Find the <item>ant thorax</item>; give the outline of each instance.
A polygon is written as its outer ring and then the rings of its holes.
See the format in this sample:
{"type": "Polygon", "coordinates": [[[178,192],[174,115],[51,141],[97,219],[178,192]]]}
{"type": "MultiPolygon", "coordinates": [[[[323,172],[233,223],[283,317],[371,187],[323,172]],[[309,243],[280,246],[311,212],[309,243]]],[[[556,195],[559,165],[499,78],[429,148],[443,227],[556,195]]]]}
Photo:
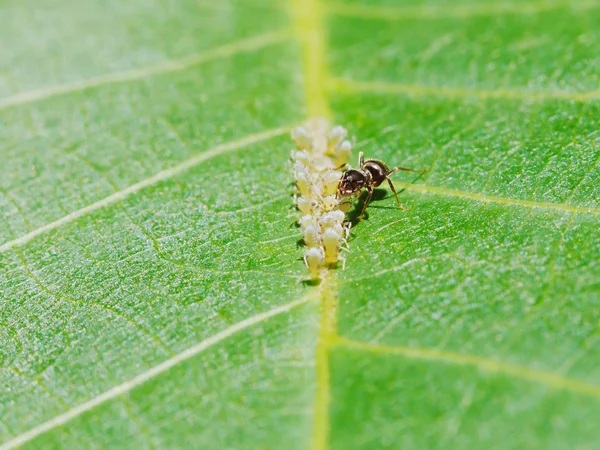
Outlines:
{"type": "Polygon", "coordinates": [[[390,171],[388,167],[383,162],[376,160],[367,160],[364,164],[363,169],[369,172],[372,178],[372,187],[378,187],[385,180],[388,175],[390,171]]]}

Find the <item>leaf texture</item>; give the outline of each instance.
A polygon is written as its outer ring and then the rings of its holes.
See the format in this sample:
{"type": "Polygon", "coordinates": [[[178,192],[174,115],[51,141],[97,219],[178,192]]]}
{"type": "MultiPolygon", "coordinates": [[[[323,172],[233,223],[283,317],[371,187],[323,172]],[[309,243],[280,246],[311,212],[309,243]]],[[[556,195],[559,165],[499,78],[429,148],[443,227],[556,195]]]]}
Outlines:
{"type": "Polygon", "coordinates": [[[599,38],[600,4],[593,1],[466,2],[426,1],[265,1],[37,2],[8,0],[0,11],[0,120],[0,448],[311,448],[315,449],[438,448],[598,448],[600,437],[593,418],[600,414],[600,231],[599,38]],[[355,150],[395,165],[430,168],[426,175],[394,174],[407,213],[398,209],[388,190],[378,190],[365,220],[353,227],[345,270],[331,270],[319,286],[298,282],[306,275],[293,206],[289,157],[291,127],[314,115],[326,116],[357,137],[355,150]]]}

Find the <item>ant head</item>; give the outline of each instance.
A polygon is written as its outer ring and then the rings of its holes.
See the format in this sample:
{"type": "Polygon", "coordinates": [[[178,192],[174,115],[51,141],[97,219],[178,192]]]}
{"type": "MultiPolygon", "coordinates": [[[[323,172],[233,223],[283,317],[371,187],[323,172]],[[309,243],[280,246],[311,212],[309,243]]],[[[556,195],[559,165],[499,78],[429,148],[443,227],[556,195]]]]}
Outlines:
{"type": "Polygon", "coordinates": [[[338,186],[338,194],[343,197],[345,196],[349,196],[359,191],[366,186],[367,182],[367,178],[363,172],[358,170],[351,169],[344,173],[342,177],[338,186]]]}

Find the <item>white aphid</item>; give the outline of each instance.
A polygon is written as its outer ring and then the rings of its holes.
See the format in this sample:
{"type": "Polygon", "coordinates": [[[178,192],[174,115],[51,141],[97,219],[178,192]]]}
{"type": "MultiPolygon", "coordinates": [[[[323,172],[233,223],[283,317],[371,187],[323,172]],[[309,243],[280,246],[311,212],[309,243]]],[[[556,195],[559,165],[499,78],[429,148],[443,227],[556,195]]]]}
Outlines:
{"type": "MultiPolygon", "coordinates": [[[[351,223],[343,223],[342,221],[326,220],[320,222],[321,227],[321,231],[324,233],[327,229],[331,229],[335,231],[338,235],[342,237],[342,242],[347,243],[346,241],[350,235],[351,223]]],[[[325,215],[322,216],[325,217],[325,215]]]]}
{"type": "Polygon", "coordinates": [[[312,215],[305,215],[300,218],[298,222],[301,227],[302,230],[304,231],[307,227],[313,225],[316,229],[318,226],[318,218],[312,215]]]}
{"type": "Polygon", "coordinates": [[[343,223],[345,216],[344,212],[339,210],[333,210],[323,214],[319,219],[319,223],[323,232],[326,228],[330,228],[337,224],[341,225],[343,223]]]}
{"type": "Polygon", "coordinates": [[[329,132],[327,136],[329,141],[330,151],[335,151],[336,147],[346,138],[347,134],[347,130],[339,125],[332,128],[329,132]]]}
{"type": "Polygon", "coordinates": [[[302,196],[298,196],[296,199],[296,204],[299,210],[305,215],[314,215],[319,214],[320,210],[319,203],[315,200],[302,196]]]}
{"type": "Polygon", "coordinates": [[[312,199],[318,198],[320,194],[319,190],[315,185],[309,172],[302,170],[298,170],[294,172],[294,177],[299,190],[301,194],[305,197],[312,199]]]}
{"type": "Polygon", "coordinates": [[[291,154],[292,159],[296,162],[302,163],[306,166],[310,166],[312,163],[312,158],[310,154],[305,150],[293,150],[291,154]]]}
{"type": "Polygon", "coordinates": [[[338,204],[338,199],[335,194],[331,194],[322,198],[321,204],[324,211],[330,211],[334,209],[338,204]]]}
{"type": "Polygon", "coordinates": [[[336,148],[333,152],[332,159],[335,167],[339,167],[345,164],[349,161],[351,155],[352,147],[351,143],[347,139],[339,145],[336,148]]]}
{"type": "Polygon", "coordinates": [[[321,243],[320,229],[317,226],[308,224],[304,229],[302,233],[303,235],[303,239],[307,247],[311,248],[314,247],[320,247],[321,243]]]}
{"type": "Polygon", "coordinates": [[[314,154],[321,155],[326,153],[328,149],[328,140],[326,136],[320,135],[321,136],[317,136],[313,137],[312,144],[312,149],[314,154]]]}
{"type": "Polygon", "coordinates": [[[338,198],[337,209],[338,210],[339,210],[345,213],[349,213],[348,212],[352,207],[352,197],[343,197],[339,199],[338,198]]]}
{"type": "Polygon", "coordinates": [[[347,235],[347,231],[345,227],[340,223],[334,223],[324,230],[325,232],[327,229],[331,229],[334,231],[340,236],[342,237],[342,242],[345,243],[346,241],[347,235]]]}
{"type": "Polygon", "coordinates": [[[302,176],[306,176],[310,177],[310,171],[308,165],[311,163],[305,164],[304,162],[296,160],[293,167],[294,172],[294,176],[295,175],[300,173],[304,175],[302,176]]]}
{"type": "Polygon", "coordinates": [[[343,260],[345,262],[343,257],[340,256],[340,252],[342,244],[344,241],[343,236],[331,228],[329,228],[324,231],[322,238],[325,256],[325,263],[331,264],[335,263],[339,260],[343,260]]]}
{"type": "Polygon", "coordinates": [[[309,248],[306,252],[304,258],[305,263],[313,277],[316,278],[319,276],[324,265],[324,253],[322,248],[309,248]]]}
{"type": "MultiPolygon", "coordinates": [[[[320,154],[314,154],[311,163],[311,168],[316,172],[320,173],[331,170],[334,166],[330,157],[320,154]]],[[[314,174],[317,175],[319,174],[314,174]]]]}
{"type": "Polygon", "coordinates": [[[308,131],[304,126],[298,126],[291,131],[291,136],[294,141],[299,149],[302,150],[310,149],[311,145],[312,139],[308,131]]]}
{"type": "Polygon", "coordinates": [[[328,170],[321,175],[322,190],[322,194],[326,196],[337,193],[338,186],[343,172],[332,170],[328,170]]]}

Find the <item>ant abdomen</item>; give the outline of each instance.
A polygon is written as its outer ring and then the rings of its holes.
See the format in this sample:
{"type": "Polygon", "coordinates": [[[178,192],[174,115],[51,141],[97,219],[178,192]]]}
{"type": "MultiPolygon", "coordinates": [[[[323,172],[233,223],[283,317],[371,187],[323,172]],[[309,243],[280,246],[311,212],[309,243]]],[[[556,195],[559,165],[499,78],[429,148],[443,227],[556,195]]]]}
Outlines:
{"type": "Polygon", "coordinates": [[[382,162],[378,160],[366,160],[364,164],[364,170],[368,170],[372,177],[372,187],[378,187],[384,181],[385,181],[390,171],[387,165],[382,162]]]}

